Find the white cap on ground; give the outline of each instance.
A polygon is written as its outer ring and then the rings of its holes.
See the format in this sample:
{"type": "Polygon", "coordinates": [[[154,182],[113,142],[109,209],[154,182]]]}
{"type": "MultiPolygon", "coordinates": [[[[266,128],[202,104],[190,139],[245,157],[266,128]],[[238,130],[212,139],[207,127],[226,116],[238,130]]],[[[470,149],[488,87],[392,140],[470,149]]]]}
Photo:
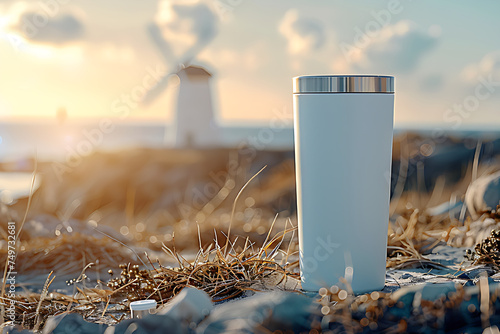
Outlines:
{"type": "Polygon", "coordinates": [[[135,301],[130,303],[130,309],[133,311],[143,311],[147,310],[154,309],[156,308],[157,304],[156,300],[141,300],[139,301],[135,301]]]}

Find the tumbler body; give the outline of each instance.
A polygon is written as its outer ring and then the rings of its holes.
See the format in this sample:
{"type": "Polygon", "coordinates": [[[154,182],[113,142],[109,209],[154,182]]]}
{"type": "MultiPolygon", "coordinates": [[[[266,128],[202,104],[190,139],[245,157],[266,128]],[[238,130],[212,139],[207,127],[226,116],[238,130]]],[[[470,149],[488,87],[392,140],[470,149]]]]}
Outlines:
{"type": "Polygon", "coordinates": [[[382,77],[391,79],[390,86],[360,92],[344,89],[339,92],[301,92],[297,89],[293,96],[294,114],[298,226],[302,289],[311,291],[334,285],[349,287],[356,293],[383,289],[385,283],[387,238],[389,215],[394,98],[392,77],[382,77]],[[349,286],[339,281],[343,277],[349,286]]]}

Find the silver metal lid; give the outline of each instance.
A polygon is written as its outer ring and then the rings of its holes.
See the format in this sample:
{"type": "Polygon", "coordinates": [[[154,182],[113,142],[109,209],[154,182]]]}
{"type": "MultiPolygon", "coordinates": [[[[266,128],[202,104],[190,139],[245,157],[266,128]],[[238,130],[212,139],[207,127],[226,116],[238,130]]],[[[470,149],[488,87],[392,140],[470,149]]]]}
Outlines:
{"type": "Polygon", "coordinates": [[[309,76],[300,76],[293,78],[293,93],[296,94],[321,93],[394,93],[394,83],[395,81],[393,76],[347,75],[311,75],[309,76]]]}

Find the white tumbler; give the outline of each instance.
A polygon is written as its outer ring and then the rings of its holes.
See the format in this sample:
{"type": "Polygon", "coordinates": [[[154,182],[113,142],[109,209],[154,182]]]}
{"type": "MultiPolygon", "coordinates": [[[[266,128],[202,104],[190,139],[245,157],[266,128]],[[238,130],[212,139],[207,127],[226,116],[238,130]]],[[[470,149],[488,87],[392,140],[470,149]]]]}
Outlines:
{"type": "Polygon", "coordinates": [[[385,286],[387,238],[389,215],[394,97],[394,76],[302,76],[293,78],[293,91],[297,200],[301,277],[302,289],[316,292],[319,288],[337,285],[346,288],[351,287],[354,293],[362,293],[381,289],[385,286]],[[345,279],[347,286],[340,282],[341,277],[345,279]]]}

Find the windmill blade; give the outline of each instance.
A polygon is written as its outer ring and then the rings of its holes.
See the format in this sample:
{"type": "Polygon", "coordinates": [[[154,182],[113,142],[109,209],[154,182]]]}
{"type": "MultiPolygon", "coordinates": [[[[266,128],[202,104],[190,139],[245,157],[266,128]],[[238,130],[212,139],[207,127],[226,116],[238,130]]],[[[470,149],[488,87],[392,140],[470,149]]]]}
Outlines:
{"type": "Polygon", "coordinates": [[[195,58],[209,43],[209,41],[205,41],[204,43],[197,43],[185,51],[183,55],[179,57],[176,57],[170,45],[164,37],[159,26],[155,23],[148,24],[148,32],[152,40],[166,61],[167,64],[177,66],[175,65],[181,64],[186,67],[190,65],[191,60],[195,58]]]}
{"type": "Polygon", "coordinates": [[[162,77],[160,81],[153,87],[149,90],[147,92],[141,102],[142,105],[145,106],[149,105],[151,103],[167,88],[170,76],[176,72],[172,72],[162,77]]]}
{"type": "Polygon", "coordinates": [[[177,72],[179,65],[187,67],[193,58],[195,58],[209,42],[201,43],[197,43],[188,49],[181,57],[177,58],[174,54],[171,46],[165,38],[164,38],[160,28],[156,23],[150,23],[147,28],[149,35],[166,61],[167,66],[176,70],[166,75],[152,88],[147,92],[141,103],[142,105],[146,106],[153,102],[168,86],[169,77],[177,72]]]}
{"type": "Polygon", "coordinates": [[[169,43],[165,40],[162,34],[160,29],[156,23],[152,23],[148,25],[148,32],[151,38],[166,61],[167,64],[176,64],[176,58],[169,43]]]}
{"type": "Polygon", "coordinates": [[[197,43],[184,52],[184,54],[178,59],[182,60],[179,62],[184,65],[186,67],[188,67],[193,59],[197,57],[201,52],[209,43],[210,42],[206,42],[204,43],[197,43]]]}
{"type": "MultiPolygon", "coordinates": [[[[166,61],[167,67],[175,68],[176,58],[169,43],[165,40],[158,25],[155,23],[150,23],[147,28],[150,37],[163,57],[166,61]]],[[[142,105],[146,106],[153,102],[168,86],[169,77],[176,72],[171,72],[162,77],[162,79],[153,87],[147,92],[145,96],[141,102],[142,105]]]]}

